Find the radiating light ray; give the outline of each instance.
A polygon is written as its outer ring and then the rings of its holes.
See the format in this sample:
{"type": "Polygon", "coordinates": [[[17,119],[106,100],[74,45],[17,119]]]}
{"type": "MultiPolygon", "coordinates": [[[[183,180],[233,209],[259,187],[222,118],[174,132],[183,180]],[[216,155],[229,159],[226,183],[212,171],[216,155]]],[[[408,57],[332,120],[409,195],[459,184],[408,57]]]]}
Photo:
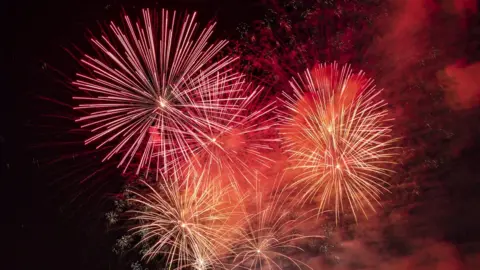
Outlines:
{"type": "Polygon", "coordinates": [[[293,78],[290,83],[294,94],[283,93],[286,112],[280,112],[281,125],[280,132],[285,141],[284,147],[289,156],[291,163],[290,169],[300,171],[292,186],[299,187],[302,201],[318,200],[320,212],[329,207],[332,199],[334,203],[334,209],[338,220],[340,212],[344,211],[343,200],[347,200],[356,220],[356,210],[360,210],[367,217],[366,207],[375,211],[373,202],[379,203],[380,196],[387,188],[388,183],[383,179],[391,173],[388,165],[395,163],[394,158],[397,152],[394,143],[397,139],[392,137],[391,132],[392,119],[388,117],[387,103],[378,97],[382,90],[376,89],[372,79],[366,79],[363,72],[354,75],[349,65],[339,68],[337,63],[319,65],[307,71],[297,79],[293,78]]]}
{"type": "Polygon", "coordinates": [[[187,267],[198,269],[208,265],[221,265],[222,254],[230,251],[230,243],[229,238],[237,229],[238,222],[235,221],[235,205],[240,202],[227,201],[232,187],[218,187],[214,181],[205,178],[206,175],[190,176],[185,179],[176,179],[160,181],[157,188],[147,184],[149,192],[145,194],[133,191],[134,197],[128,200],[139,207],[131,211],[132,219],[139,224],[131,229],[141,235],[142,239],[140,243],[148,243],[150,247],[144,256],[148,261],[161,255],[165,258],[170,269],[183,269],[187,267]]]}
{"type": "MultiPolygon", "coordinates": [[[[213,106],[222,106],[221,102],[211,101],[217,98],[216,94],[223,94],[220,88],[213,92],[197,83],[208,82],[217,79],[217,75],[228,71],[227,66],[236,59],[229,57],[225,57],[217,61],[212,60],[228,42],[224,40],[209,45],[208,40],[212,34],[215,24],[210,25],[197,34],[198,27],[195,20],[196,14],[186,15],[183,21],[176,19],[176,11],[171,17],[168,11],[162,10],[159,23],[149,10],[143,10],[143,22],[133,24],[128,16],[124,17],[127,29],[123,30],[112,22],[110,26],[115,38],[111,39],[105,34],[100,40],[92,38],[92,43],[99,50],[98,59],[86,54],[82,62],[92,75],[78,74],[78,78],[73,84],[83,91],[86,95],[73,97],[82,103],[76,108],[87,111],[88,115],[78,119],[83,128],[89,128],[95,134],[84,142],[88,144],[97,142],[97,149],[107,144],[115,144],[114,148],[105,156],[105,161],[121,151],[123,156],[118,166],[124,166],[126,171],[134,158],[139,155],[137,173],[142,168],[154,165],[164,171],[172,164],[189,156],[191,142],[198,139],[198,129],[207,125],[206,119],[199,119],[190,115],[190,110],[219,110],[213,106]],[[157,159],[151,158],[155,152],[157,159]]],[[[220,77],[229,80],[239,75],[233,73],[220,77]]]]}
{"type": "Polygon", "coordinates": [[[293,255],[292,253],[304,252],[298,243],[307,239],[322,237],[315,235],[305,235],[298,233],[299,225],[307,222],[312,216],[309,210],[302,213],[294,213],[293,206],[288,203],[294,194],[287,192],[285,188],[276,183],[272,192],[267,194],[263,193],[257,185],[253,197],[247,197],[245,202],[253,204],[245,207],[245,217],[243,227],[237,240],[234,245],[234,254],[230,269],[284,269],[288,266],[300,269],[311,269],[308,265],[300,260],[295,258],[297,254],[293,255]]]}
{"type": "MultiPolygon", "coordinates": [[[[258,110],[253,109],[262,90],[262,87],[253,87],[251,83],[247,83],[244,78],[238,77],[233,80],[228,80],[219,76],[215,81],[200,83],[204,87],[209,88],[212,93],[222,91],[222,95],[213,94],[217,97],[218,106],[212,106],[220,110],[200,110],[195,108],[193,114],[198,115],[198,118],[207,120],[199,135],[200,139],[192,147],[192,155],[190,159],[193,165],[188,167],[201,172],[206,170],[211,176],[226,178],[235,184],[240,182],[247,183],[264,168],[269,168],[274,161],[266,155],[273,149],[271,144],[278,143],[278,139],[272,137],[268,132],[273,130],[274,122],[272,117],[266,117],[273,113],[276,107],[273,103],[264,105],[258,110]]],[[[205,89],[200,92],[207,92],[205,89]]]]}

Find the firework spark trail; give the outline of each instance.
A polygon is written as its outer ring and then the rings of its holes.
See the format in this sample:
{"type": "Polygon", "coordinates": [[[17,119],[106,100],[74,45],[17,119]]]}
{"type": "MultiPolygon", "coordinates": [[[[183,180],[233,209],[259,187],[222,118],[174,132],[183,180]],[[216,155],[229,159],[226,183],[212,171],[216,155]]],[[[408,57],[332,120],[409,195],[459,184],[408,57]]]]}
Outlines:
{"type": "MultiPolygon", "coordinates": [[[[225,40],[209,45],[207,41],[211,36],[215,23],[209,26],[196,36],[197,25],[195,18],[196,14],[186,16],[181,26],[177,27],[176,12],[171,18],[168,11],[162,10],[161,23],[157,23],[157,18],[151,16],[150,10],[143,10],[143,23],[132,24],[129,17],[125,16],[127,35],[112,22],[110,27],[116,38],[116,42],[103,35],[101,40],[92,39],[94,46],[100,50],[98,56],[107,60],[105,62],[86,54],[82,62],[93,75],[78,74],[78,78],[73,84],[86,93],[73,98],[82,102],[76,109],[87,110],[90,114],[80,118],[76,121],[83,123],[82,128],[88,128],[96,134],[85,141],[86,144],[98,142],[97,149],[109,143],[116,143],[115,147],[105,156],[104,161],[121,151],[123,156],[118,166],[125,166],[126,171],[136,154],[140,154],[137,171],[145,167],[149,168],[156,162],[152,160],[153,153],[160,152],[156,161],[157,168],[163,167],[164,172],[177,159],[188,158],[190,150],[190,142],[198,139],[198,129],[207,125],[215,127],[213,123],[206,123],[206,119],[198,119],[188,114],[192,110],[218,110],[215,106],[222,106],[222,103],[211,101],[217,98],[208,88],[196,84],[216,79],[217,73],[223,74],[228,71],[227,66],[233,62],[235,58],[225,57],[217,61],[211,61],[227,43],[225,40]]],[[[221,76],[227,81],[239,75],[231,72],[231,76],[221,76]]],[[[222,90],[217,90],[215,94],[223,95],[222,90]]]]}
{"type": "Polygon", "coordinates": [[[311,268],[306,264],[290,255],[293,252],[303,252],[302,248],[297,244],[303,240],[322,237],[311,235],[303,235],[296,232],[299,228],[299,225],[304,223],[312,217],[310,211],[306,211],[302,214],[293,214],[292,207],[289,203],[293,194],[283,187],[277,182],[272,191],[266,196],[256,187],[253,200],[243,200],[247,203],[252,201],[254,205],[246,205],[244,209],[245,216],[243,226],[233,248],[234,254],[232,263],[232,269],[284,269],[288,266],[300,269],[311,268]]]}
{"type": "Polygon", "coordinates": [[[218,106],[212,105],[220,110],[195,110],[194,114],[201,119],[206,119],[207,124],[201,131],[200,139],[192,148],[193,155],[190,159],[193,165],[187,164],[188,167],[202,172],[206,170],[214,177],[223,176],[229,179],[232,183],[237,184],[242,180],[252,185],[249,181],[263,168],[269,168],[274,161],[265,155],[272,150],[272,144],[277,143],[278,139],[272,138],[266,133],[274,127],[273,117],[266,117],[275,110],[274,102],[263,106],[257,110],[253,109],[262,90],[262,87],[253,87],[251,83],[247,83],[244,78],[238,77],[229,81],[219,76],[216,81],[207,82],[200,85],[212,89],[208,91],[214,93],[220,91],[223,95],[213,94],[217,97],[218,106]]]}
{"type": "Polygon", "coordinates": [[[395,163],[393,159],[396,153],[393,143],[397,140],[391,136],[391,125],[392,119],[388,118],[387,103],[379,98],[381,91],[376,89],[372,80],[364,77],[364,73],[352,74],[351,68],[347,65],[339,69],[338,64],[320,64],[311,70],[306,70],[303,76],[299,76],[299,81],[292,79],[290,83],[294,94],[283,93],[284,99],[283,103],[287,109],[281,116],[281,133],[285,140],[285,148],[290,157],[292,169],[301,171],[292,185],[300,188],[303,201],[319,200],[319,211],[328,208],[333,196],[336,221],[343,210],[343,199],[347,200],[356,220],[356,209],[361,211],[367,217],[366,206],[375,211],[372,201],[379,202],[379,196],[385,191],[387,182],[382,179],[390,174],[389,164],[395,163]]]}
{"type": "Polygon", "coordinates": [[[173,179],[173,181],[162,181],[157,188],[147,184],[149,190],[148,194],[132,191],[134,197],[128,200],[139,207],[132,211],[132,219],[139,224],[131,229],[141,235],[143,240],[138,244],[147,243],[151,246],[143,257],[149,260],[159,256],[164,256],[170,269],[183,269],[187,267],[193,267],[197,269],[202,269],[209,265],[221,264],[222,253],[229,252],[230,235],[236,231],[235,210],[235,203],[227,200],[231,187],[218,187],[214,181],[205,178],[205,174],[198,176],[191,176],[183,181],[179,179],[173,179]]]}

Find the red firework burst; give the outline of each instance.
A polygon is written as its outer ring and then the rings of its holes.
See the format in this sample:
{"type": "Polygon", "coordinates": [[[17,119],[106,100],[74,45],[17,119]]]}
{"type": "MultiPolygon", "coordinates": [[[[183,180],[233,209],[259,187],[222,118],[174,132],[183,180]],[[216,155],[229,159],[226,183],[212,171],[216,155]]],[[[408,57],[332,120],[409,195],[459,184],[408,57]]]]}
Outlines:
{"type": "Polygon", "coordinates": [[[269,168],[273,161],[267,154],[273,150],[272,146],[279,140],[271,137],[269,133],[273,130],[274,123],[273,118],[266,117],[275,110],[274,103],[266,104],[256,111],[255,106],[262,91],[263,87],[256,87],[249,83],[242,77],[237,77],[230,81],[220,76],[215,80],[201,84],[212,92],[222,91],[223,95],[218,95],[217,103],[222,106],[216,106],[220,110],[195,110],[195,114],[198,118],[207,120],[207,125],[198,131],[200,139],[192,147],[191,163],[186,164],[187,169],[202,173],[206,170],[212,176],[238,184],[242,182],[251,184],[250,180],[264,169],[269,168]]]}

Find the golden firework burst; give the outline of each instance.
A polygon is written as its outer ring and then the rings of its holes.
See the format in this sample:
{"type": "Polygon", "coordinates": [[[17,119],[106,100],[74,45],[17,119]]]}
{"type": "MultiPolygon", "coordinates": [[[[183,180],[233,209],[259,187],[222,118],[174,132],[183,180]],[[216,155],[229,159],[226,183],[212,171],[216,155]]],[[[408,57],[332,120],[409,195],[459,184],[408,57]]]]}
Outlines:
{"type": "Polygon", "coordinates": [[[333,203],[337,221],[344,208],[344,200],[347,200],[356,220],[358,209],[367,217],[366,207],[374,210],[373,202],[379,202],[380,195],[387,190],[388,183],[384,179],[391,174],[390,164],[395,163],[394,158],[397,152],[394,143],[397,139],[392,137],[391,125],[393,119],[388,116],[387,103],[379,97],[381,90],[376,89],[372,79],[367,79],[362,71],[354,75],[348,64],[340,68],[336,62],[332,64],[320,64],[290,82],[294,94],[283,93],[286,111],[281,112],[281,122],[280,132],[284,140],[284,147],[292,164],[289,168],[299,172],[292,185],[299,188],[302,202],[314,200],[319,203],[319,211],[328,208],[333,203]]]}
{"type": "Polygon", "coordinates": [[[312,217],[311,213],[303,211],[304,214],[294,213],[291,203],[290,205],[292,193],[276,182],[272,191],[265,193],[257,187],[252,195],[245,200],[244,217],[243,225],[233,246],[234,254],[231,269],[284,269],[287,267],[295,267],[299,269],[310,268],[307,264],[296,258],[299,252],[303,252],[300,244],[303,240],[320,237],[322,236],[306,235],[300,233],[300,228],[312,217]]]}
{"type": "Polygon", "coordinates": [[[129,201],[138,207],[131,211],[132,219],[138,224],[131,229],[142,236],[141,243],[146,243],[150,246],[144,256],[148,261],[153,258],[164,257],[170,269],[183,269],[188,266],[197,269],[202,269],[210,265],[220,264],[222,255],[230,252],[230,236],[237,231],[237,222],[235,218],[235,208],[238,204],[230,193],[232,190],[231,186],[225,186],[219,187],[214,180],[206,179],[205,175],[190,175],[182,179],[176,177],[161,182],[155,186],[147,184],[148,190],[146,194],[135,191],[131,192],[134,196],[129,201]]]}

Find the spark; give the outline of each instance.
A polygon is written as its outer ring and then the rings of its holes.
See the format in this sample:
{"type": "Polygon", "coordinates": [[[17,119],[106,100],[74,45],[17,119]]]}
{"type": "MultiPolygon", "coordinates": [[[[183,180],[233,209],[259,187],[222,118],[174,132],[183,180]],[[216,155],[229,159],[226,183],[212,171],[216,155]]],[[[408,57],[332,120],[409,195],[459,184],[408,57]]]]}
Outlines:
{"type": "MultiPolygon", "coordinates": [[[[215,24],[211,24],[198,34],[198,26],[196,22],[196,13],[186,15],[183,21],[177,20],[176,11],[171,17],[168,10],[162,10],[159,23],[156,14],[152,16],[150,10],[143,10],[143,22],[133,24],[127,15],[124,20],[127,29],[122,29],[112,22],[109,27],[113,33],[113,39],[106,35],[91,41],[98,52],[98,59],[86,54],[81,62],[90,75],[78,74],[78,78],[73,84],[83,91],[83,95],[75,96],[81,103],[76,109],[85,111],[89,114],[79,118],[75,121],[82,123],[81,127],[90,129],[94,133],[84,144],[97,143],[97,149],[109,144],[113,146],[103,160],[105,161],[120,153],[122,157],[118,165],[126,171],[134,158],[138,159],[136,173],[142,169],[154,167],[165,172],[175,166],[171,165],[187,159],[191,152],[190,143],[199,140],[199,130],[207,125],[215,127],[219,126],[190,115],[191,110],[202,110],[215,111],[224,104],[217,101],[219,95],[223,95],[222,88],[214,92],[200,84],[217,80],[217,75],[228,71],[228,66],[237,59],[227,56],[216,61],[212,60],[228,42],[224,40],[210,44],[208,40],[212,34],[215,24]]],[[[240,75],[234,73],[229,76],[219,76],[225,80],[229,80],[240,75]]]]}
{"type": "Polygon", "coordinates": [[[248,179],[251,179],[264,168],[269,168],[274,161],[266,155],[272,150],[272,145],[279,140],[267,134],[274,126],[273,117],[268,117],[276,108],[272,102],[263,106],[259,109],[254,109],[257,100],[263,89],[248,82],[241,76],[227,82],[225,78],[217,77],[217,80],[201,84],[205,87],[210,88],[213,93],[222,88],[221,99],[225,100],[224,106],[218,106],[219,110],[196,110],[192,113],[203,119],[207,119],[207,125],[201,128],[200,140],[191,146],[193,155],[189,158],[193,164],[190,168],[201,171],[208,171],[213,177],[224,176],[235,184],[242,181],[250,184],[248,179]]]}
{"type": "Polygon", "coordinates": [[[387,103],[379,97],[381,90],[376,90],[372,79],[365,78],[364,73],[353,74],[352,69],[347,64],[339,69],[338,63],[318,65],[290,82],[294,94],[283,93],[284,98],[281,102],[285,105],[286,111],[280,112],[280,132],[285,141],[284,147],[289,156],[291,164],[289,169],[299,172],[293,183],[293,187],[300,187],[301,201],[305,202],[315,200],[319,202],[318,209],[321,211],[328,207],[333,199],[336,221],[343,210],[344,199],[347,200],[356,220],[359,209],[367,218],[366,207],[375,211],[373,202],[379,203],[379,196],[387,190],[388,183],[383,179],[393,173],[388,167],[395,163],[394,158],[397,154],[394,142],[398,140],[392,136],[391,124],[393,120],[388,117],[387,103]]]}
{"type": "Polygon", "coordinates": [[[254,206],[248,205],[244,208],[245,214],[244,223],[233,249],[234,255],[232,269],[285,269],[288,265],[300,269],[311,268],[303,262],[291,256],[293,253],[303,252],[303,249],[299,246],[299,242],[311,238],[317,238],[322,236],[308,235],[303,235],[296,232],[302,223],[303,224],[311,218],[309,211],[303,213],[296,216],[292,214],[292,206],[288,204],[293,194],[276,183],[272,192],[266,194],[260,191],[257,186],[252,198],[246,198],[245,202],[253,202],[254,206]]]}
{"type": "Polygon", "coordinates": [[[166,258],[169,269],[183,269],[188,266],[197,269],[207,269],[203,266],[218,264],[221,265],[221,256],[230,250],[229,243],[229,236],[236,231],[236,224],[233,220],[235,204],[227,200],[231,187],[217,187],[214,180],[206,179],[204,174],[199,176],[190,176],[182,181],[178,177],[170,180],[161,181],[156,187],[145,183],[148,188],[148,193],[132,191],[133,197],[128,201],[138,207],[131,211],[132,219],[138,224],[131,229],[141,235],[142,239],[139,244],[148,244],[149,248],[143,258],[149,260],[159,256],[166,258]]]}

